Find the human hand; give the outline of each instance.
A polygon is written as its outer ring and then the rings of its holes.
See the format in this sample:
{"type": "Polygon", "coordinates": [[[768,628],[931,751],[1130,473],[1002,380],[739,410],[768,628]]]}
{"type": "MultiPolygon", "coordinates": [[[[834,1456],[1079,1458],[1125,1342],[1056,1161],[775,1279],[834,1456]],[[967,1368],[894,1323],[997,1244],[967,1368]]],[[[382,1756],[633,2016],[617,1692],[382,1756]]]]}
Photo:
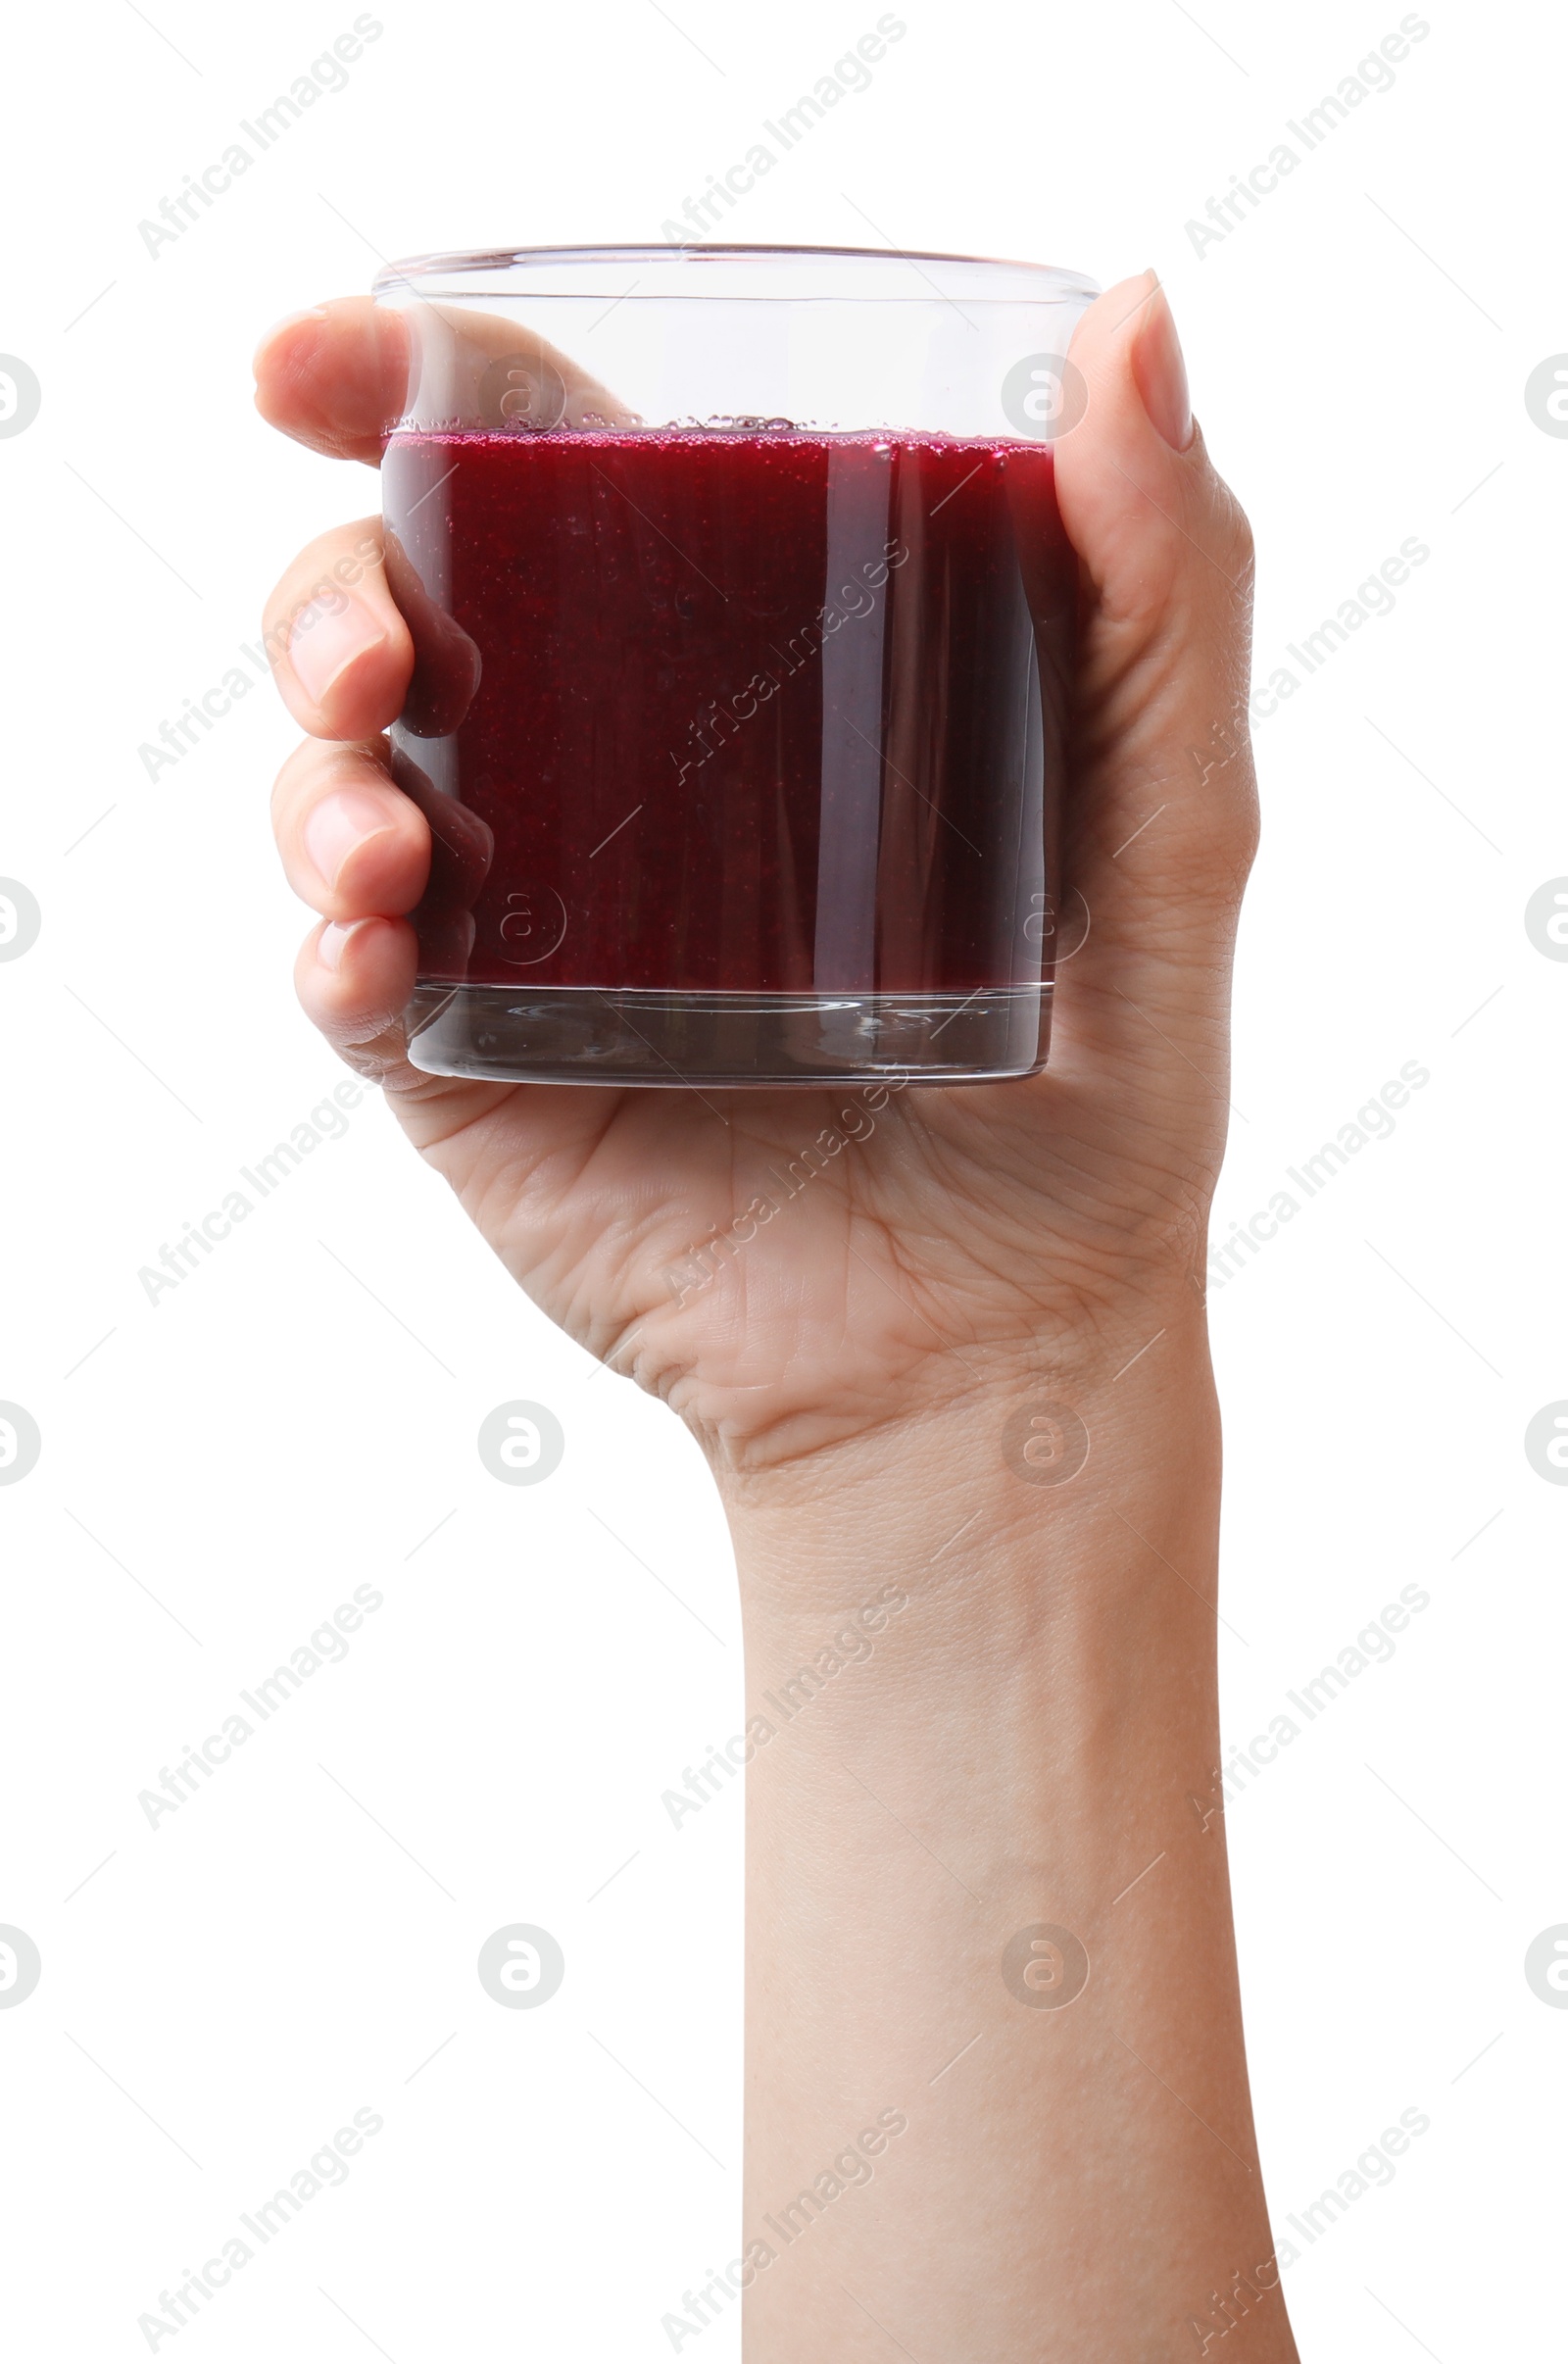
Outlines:
{"type": "MultiPolygon", "coordinates": [[[[675,1092],[476,1082],[422,1074],[407,1061],[400,1014],[415,985],[414,909],[432,862],[428,821],[392,782],[384,732],[405,703],[415,647],[388,581],[378,518],[323,534],[291,564],[268,606],[279,689],[308,736],[276,781],[274,826],[289,882],[324,919],[303,946],[296,980],[306,1011],[351,1064],[377,1077],[417,1150],[443,1174],[515,1279],[578,1341],[663,1397],[687,1420],[722,1474],[770,1471],[967,1398],[1008,1394],[1041,1365],[1130,1351],[1178,1308],[1191,1329],[1207,1208],[1225,1133],[1229,970],[1234,920],[1256,831],[1246,740],[1219,765],[1194,761],[1245,708],[1250,575],[1249,529],[1191,426],[1183,366],[1164,295],[1149,273],[1102,296],[1080,323],[1071,353],[1090,389],[1087,416],[1056,447],[1057,501],[1083,573],[1083,623],[1064,851],[1064,934],[1089,933],[1058,972],[1049,1069],[1025,1081],[903,1092],[675,1092]],[[772,1175],[828,1133],[842,1144],[810,1184],[785,1199],[772,1175]],[[296,613],[355,547],[370,554],[351,595],[304,617],[296,613]],[[715,1236],[729,1242],[698,1283],[691,1253],[715,1236]]],[[[376,464],[383,421],[401,409],[406,359],[397,316],[352,298],[279,324],[257,354],[258,405],[270,421],[319,451],[376,464]]]]}

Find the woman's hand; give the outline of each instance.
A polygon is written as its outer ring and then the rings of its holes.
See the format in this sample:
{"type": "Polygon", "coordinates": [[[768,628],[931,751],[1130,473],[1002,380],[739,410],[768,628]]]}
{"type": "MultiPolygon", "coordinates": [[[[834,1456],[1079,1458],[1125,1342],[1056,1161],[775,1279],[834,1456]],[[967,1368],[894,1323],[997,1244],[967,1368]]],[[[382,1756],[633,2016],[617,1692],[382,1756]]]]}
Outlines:
{"type": "MultiPolygon", "coordinates": [[[[1250,2364],[1295,2364],[1251,2131],[1228,1894],[1213,1663],[1220,1456],[1200,1279],[1209,1200],[1225,1134],[1231,937],[1256,827],[1245,724],[1250,558],[1247,526],[1193,431],[1173,323],[1152,274],[1102,297],[1073,341],[1090,405],[1056,452],[1058,503],[1083,571],[1084,618],[1066,832],[1063,960],[1047,1072],[991,1087],[820,1093],[628,1091],[438,1080],[408,1064],[399,1018],[416,979],[412,910],[431,863],[426,820],[391,784],[383,739],[409,682],[413,644],[382,573],[373,519],[314,544],[273,595],[270,627],[297,616],[278,682],[308,737],[277,782],[277,837],[295,889],[323,915],[298,964],[304,1007],[352,1064],[371,1073],[518,1281],[569,1333],[668,1399],[706,1444],[725,1497],[741,1571],[748,1680],[746,2345],[748,2364],[924,2357],[1168,2356],[1229,2337],[1250,2364]],[[1094,1439],[1081,1474],[1022,1450],[1064,1401],[1094,1439]],[[348,609],[311,595],[362,539],[375,555],[348,609]],[[830,1127],[842,1144],[792,1197],[770,1177],[830,1127]],[[863,2181],[856,2141],[877,2154],[877,2193],[841,2197],[824,2160],[863,2181]]],[[[397,324],[357,300],[279,327],[257,361],[264,414],[318,450],[373,462],[402,393],[397,324]]],[[[665,2317],[676,2345],[709,2318],[665,2317]]]]}
{"type": "MultiPolygon", "coordinates": [[[[427,1076],[408,1064],[399,1015],[415,983],[414,908],[430,867],[426,819],[391,782],[385,737],[409,686],[414,645],[387,584],[376,518],[326,533],[290,566],[267,609],[280,690],[307,735],[274,789],[275,831],[289,882],[323,918],[303,947],[296,977],[305,1010],[350,1063],[379,1079],[415,1145],[445,1176],[517,1282],[579,1342],[668,1400],[725,1474],[760,1473],[969,1397],[1015,1395],[1022,1375],[1132,1352],[1169,1316],[1190,1330],[1199,1307],[1206,1211],[1226,1129],[1228,979],[1233,924],[1255,835],[1253,786],[1244,734],[1250,559],[1248,527],[1191,425],[1182,360],[1164,295],[1151,274],[1111,289],[1081,321],[1071,352],[1090,389],[1086,417],[1057,446],[1058,504],[1080,560],[1086,598],[1065,850],[1062,962],[1048,1071],[1027,1081],[896,1094],[711,1092],[491,1084],[427,1076]],[[812,1181],[786,1200],[774,1179],[829,1127],[846,1142],[812,1181]],[[354,588],[316,599],[341,560],[354,588]],[[717,1236],[710,1279],[692,1255],[717,1236]],[[746,1213],[757,1199],[779,1203],[761,1222],[746,1213]]],[[[347,299],[278,325],[257,354],[258,405],[270,421],[316,449],[374,464],[402,392],[401,323],[364,299],[347,299]]]]}

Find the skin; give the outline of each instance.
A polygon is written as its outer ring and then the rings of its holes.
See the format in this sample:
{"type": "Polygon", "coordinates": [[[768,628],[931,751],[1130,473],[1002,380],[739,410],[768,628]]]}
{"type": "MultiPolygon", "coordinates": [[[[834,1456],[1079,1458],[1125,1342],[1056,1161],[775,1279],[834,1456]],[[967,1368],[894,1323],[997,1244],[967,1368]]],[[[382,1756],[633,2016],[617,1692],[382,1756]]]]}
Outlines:
{"type": "MultiPolygon", "coordinates": [[[[383,732],[403,705],[413,646],[376,555],[353,589],[349,633],[310,604],[339,559],[381,542],[374,517],[324,534],[287,568],[266,611],[279,690],[306,735],[274,788],[276,840],[292,887],[319,914],[295,972],[304,1009],[351,1066],[371,1076],[518,1284],[577,1341],[665,1400],[703,1445],[729,1515],[741,1577],[751,1712],[865,1612],[882,1618],[869,1650],[758,1749],[748,1775],[747,2243],[747,2361],[1077,2357],[1294,2359],[1251,2131],[1217,1779],[1214,1634],[1220,1452],[1201,1294],[1207,1213],[1225,1138],[1230,954],[1257,821],[1245,731],[1251,558],[1247,522],[1204,453],[1166,299],[1150,273],[1109,290],[1081,320],[1071,351],[1090,390],[1087,416],[1057,446],[1057,494],[1085,593],[1064,883],[1088,937],[1060,970],[1049,1070],[1007,1085],[902,1092],[847,1126],[851,1096],[511,1086],[429,1077],[408,1065],[398,1017],[415,982],[414,908],[431,863],[427,822],[390,782],[383,732]],[[667,1278],[826,1126],[858,1136],[698,1289],[667,1278]],[[1017,1931],[1067,1928],[1088,1954],[1088,1985],[1060,2009],[1019,1994],[1002,1964],[1017,1931]],[[1069,1406],[1088,1432],[1088,1461],[1062,1483],[1041,1483],[1007,1423],[1046,1400],[1069,1406]],[[777,2214],[815,2187],[807,2232],[777,2214]],[[876,2148],[878,2112],[908,2121],[876,2148]]],[[[402,324],[356,298],[279,323],[257,353],[258,408],[316,451],[374,465],[403,387],[402,324]]]]}

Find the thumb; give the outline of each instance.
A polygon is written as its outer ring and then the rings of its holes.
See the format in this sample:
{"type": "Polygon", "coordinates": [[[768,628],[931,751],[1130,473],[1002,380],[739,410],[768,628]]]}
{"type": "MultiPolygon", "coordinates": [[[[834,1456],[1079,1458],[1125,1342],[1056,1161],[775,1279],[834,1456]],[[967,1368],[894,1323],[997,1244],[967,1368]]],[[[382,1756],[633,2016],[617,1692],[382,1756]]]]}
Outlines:
{"type": "Polygon", "coordinates": [[[1081,418],[1055,444],[1056,492],[1063,523],[1079,559],[1083,604],[1071,785],[1063,855],[1065,946],[1081,938],[1087,904],[1089,938],[1061,966],[1052,1064],[1117,1060],[1175,1096],[1224,1104],[1224,1052],[1234,920],[1256,840],[1255,789],[1247,733],[1252,564],[1250,532],[1238,503],[1211,465],[1190,410],[1185,367],[1166,296],[1152,271],[1108,290],[1084,316],[1070,349],[1081,418]]]}

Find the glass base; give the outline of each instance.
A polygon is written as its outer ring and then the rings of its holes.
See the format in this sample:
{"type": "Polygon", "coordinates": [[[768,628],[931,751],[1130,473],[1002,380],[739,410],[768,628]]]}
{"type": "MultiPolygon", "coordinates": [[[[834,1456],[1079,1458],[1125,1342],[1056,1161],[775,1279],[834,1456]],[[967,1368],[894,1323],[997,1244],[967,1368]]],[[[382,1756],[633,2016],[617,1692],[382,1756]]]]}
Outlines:
{"type": "Polygon", "coordinates": [[[970,995],[755,995],[556,987],[532,989],[428,982],[419,984],[406,1012],[410,1061],[424,1072],[471,1078],[670,1088],[841,1085],[862,1079],[949,1085],[1007,1079],[1036,1072],[1044,1064],[1049,1034],[1051,986],[983,990],[970,995]]]}

